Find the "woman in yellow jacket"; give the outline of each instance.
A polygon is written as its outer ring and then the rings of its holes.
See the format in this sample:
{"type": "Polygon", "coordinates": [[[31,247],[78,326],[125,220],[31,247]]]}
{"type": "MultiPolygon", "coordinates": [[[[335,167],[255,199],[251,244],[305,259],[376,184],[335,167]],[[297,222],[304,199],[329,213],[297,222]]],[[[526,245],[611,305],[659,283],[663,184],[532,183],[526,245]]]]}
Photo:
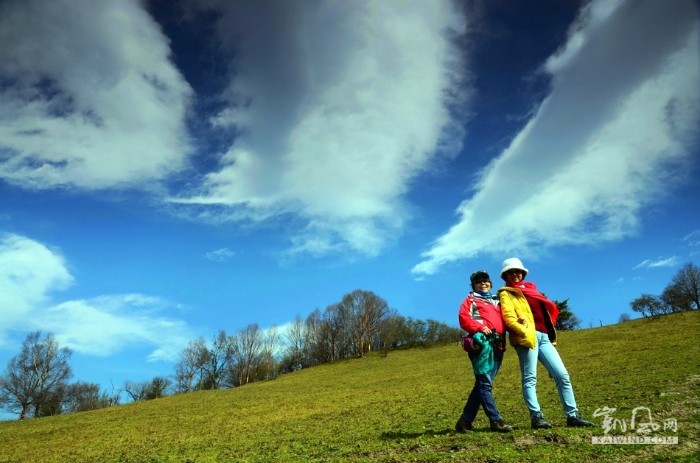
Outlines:
{"type": "Polygon", "coordinates": [[[532,429],[549,428],[553,426],[545,420],[536,397],[537,361],[541,362],[555,381],[559,397],[567,418],[567,426],[582,427],[590,427],[596,425],[582,418],[577,408],[573,390],[568,373],[556,349],[556,332],[554,328],[559,311],[556,305],[539,292],[533,283],[523,281],[528,272],[518,258],[508,258],[503,263],[501,277],[507,284],[498,291],[503,316],[511,343],[516,351],[520,363],[523,396],[530,413],[532,429]]]}

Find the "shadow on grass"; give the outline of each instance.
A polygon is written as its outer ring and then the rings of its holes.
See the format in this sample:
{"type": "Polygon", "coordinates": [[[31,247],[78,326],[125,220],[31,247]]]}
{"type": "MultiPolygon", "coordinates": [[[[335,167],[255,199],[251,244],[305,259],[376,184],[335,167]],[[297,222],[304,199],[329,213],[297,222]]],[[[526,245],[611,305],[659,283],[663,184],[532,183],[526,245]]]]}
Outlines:
{"type": "Polygon", "coordinates": [[[452,429],[448,429],[440,431],[430,429],[423,432],[418,432],[414,433],[408,432],[385,432],[381,434],[380,439],[385,440],[408,439],[412,439],[421,437],[426,436],[434,436],[456,434],[456,431],[452,429]]]}

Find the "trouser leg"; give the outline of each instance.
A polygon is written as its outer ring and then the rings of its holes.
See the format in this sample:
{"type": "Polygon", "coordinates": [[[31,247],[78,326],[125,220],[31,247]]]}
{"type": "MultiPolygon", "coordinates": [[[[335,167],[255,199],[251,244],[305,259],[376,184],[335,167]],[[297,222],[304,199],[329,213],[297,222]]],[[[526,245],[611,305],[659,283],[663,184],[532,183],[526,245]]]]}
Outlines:
{"type": "Polygon", "coordinates": [[[475,375],[475,384],[472,390],[462,413],[461,419],[472,422],[475,418],[480,404],[483,408],[485,413],[490,420],[497,421],[502,419],[498,411],[492,394],[493,386],[493,382],[500,368],[502,361],[503,354],[500,352],[494,352],[494,366],[489,373],[483,374],[475,375]]]}
{"type": "Polygon", "coordinates": [[[554,380],[556,385],[558,394],[564,411],[567,416],[575,416],[578,411],[571,382],[569,375],[557,350],[551,343],[545,334],[539,343],[539,348],[538,357],[554,380]]]}
{"type": "Polygon", "coordinates": [[[523,346],[514,346],[518,356],[521,373],[521,384],[523,397],[530,414],[531,419],[540,414],[540,407],[538,402],[536,393],[537,375],[538,344],[537,342],[534,350],[523,346]]]}

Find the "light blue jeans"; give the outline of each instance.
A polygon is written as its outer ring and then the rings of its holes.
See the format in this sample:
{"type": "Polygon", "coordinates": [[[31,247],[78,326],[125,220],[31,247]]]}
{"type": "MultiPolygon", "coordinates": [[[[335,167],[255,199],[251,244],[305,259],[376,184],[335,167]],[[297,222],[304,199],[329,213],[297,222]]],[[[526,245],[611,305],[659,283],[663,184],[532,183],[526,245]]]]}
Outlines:
{"type": "Polygon", "coordinates": [[[555,381],[559,397],[567,416],[574,416],[578,413],[573,390],[568,373],[556,349],[550,341],[547,333],[536,332],[536,347],[532,349],[522,346],[514,346],[519,359],[522,382],[522,393],[532,419],[541,412],[536,393],[537,373],[537,361],[540,361],[555,381]]]}

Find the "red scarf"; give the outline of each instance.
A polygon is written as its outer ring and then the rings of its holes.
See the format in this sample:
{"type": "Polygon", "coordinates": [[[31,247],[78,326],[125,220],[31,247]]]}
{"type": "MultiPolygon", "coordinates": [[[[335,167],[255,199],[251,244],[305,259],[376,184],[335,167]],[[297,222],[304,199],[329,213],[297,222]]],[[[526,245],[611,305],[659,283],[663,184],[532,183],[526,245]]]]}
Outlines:
{"type": "Polygon", "coordinates": [[[559,314],[559,310],[557,306],[538,291],[534,283],[522,281],[518,283],[507,282],[507,286],[519,289],[523,294],[530,298],[540,301],[548,311],[552,324],[556,324],[556,319],[559,314]]]}

